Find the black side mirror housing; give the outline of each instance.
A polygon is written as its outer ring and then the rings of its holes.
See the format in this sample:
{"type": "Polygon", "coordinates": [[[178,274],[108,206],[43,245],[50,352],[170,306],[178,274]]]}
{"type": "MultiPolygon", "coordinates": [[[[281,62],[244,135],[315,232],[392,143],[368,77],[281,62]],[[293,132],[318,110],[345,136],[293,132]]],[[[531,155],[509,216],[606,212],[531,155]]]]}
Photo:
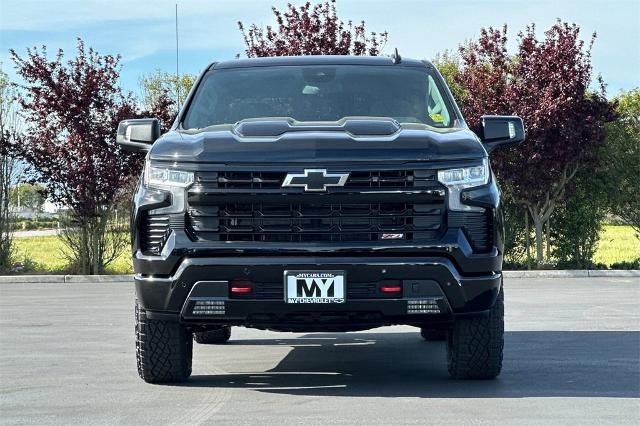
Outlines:
{"type": "Polygon", "coordinates": [[[145,118],[141,119],[132,119],[121,121],[118,126],[116,141],[124,151],[139,152],[147,152],[155,141],[160,137],[160,125],[158,120],[154,118],[145,118]]]}
{"type": "Polygon", "coordinates": [[[521,118],[516,116],[488,116],[481,116],[482,124],[482,133],[480,137],[488,153],[499,147],[514,146],[525,140],[525,130],[523,122],[521,118]]]}

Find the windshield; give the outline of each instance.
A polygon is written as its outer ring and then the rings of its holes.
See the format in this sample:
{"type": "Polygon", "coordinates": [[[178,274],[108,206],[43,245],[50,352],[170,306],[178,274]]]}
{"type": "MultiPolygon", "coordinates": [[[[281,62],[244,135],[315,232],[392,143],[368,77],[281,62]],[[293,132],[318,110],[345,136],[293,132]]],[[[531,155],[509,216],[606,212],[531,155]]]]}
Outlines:
{"type": "Polygon", "coordinates": [[[197,129],[222,124],[233,124],[243,119],[266,117],[290,117],[299,121],[336,121],[342,118],[354,116],[379,117],[391,117],[402,123],[421,123],[438,128],[449,128],[457,125],[449,100],[434,75],[427,68],[418,68],[387,66],[366,66],[356,65],[312,66],[306,65],[240,68],[215,70],[207,74],[199,86],[183,121],[183,129],[197,129]]]}

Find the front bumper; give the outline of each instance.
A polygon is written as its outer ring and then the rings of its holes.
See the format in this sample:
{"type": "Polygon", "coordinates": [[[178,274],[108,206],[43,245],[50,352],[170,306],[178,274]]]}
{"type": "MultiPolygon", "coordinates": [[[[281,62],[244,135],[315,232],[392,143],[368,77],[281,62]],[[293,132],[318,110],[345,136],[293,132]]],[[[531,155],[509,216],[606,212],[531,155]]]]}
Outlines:
{"type": "Polygon", "coordinates": [[[452,261],[442,257],[393,257],[389,256],[343,257],[317,256],[257,257],[243,256],[239,257],[195,257],[183,259],[174,274],[164,277],[136,274],[135,279],[137,297],[142,306],[149,311],[173,316],[188,324],[194,325],[211,324],[243,325],[260,328],[273,328],[283,330],[322,330],[341,329],[357,330],[379,325],[403,324],[418,325],[447,322],[455,315],[485,312],[493,305],[501,285],[501,272],[470,276],[461,276],[452,261]],[[256,282],[281,282],[284,289],[283,274],[284,270],[344,270],[348,276],[347,283],[375,283],[391,279],[402,282],[402,293],[393,298],[364,299],[347,297],[344,304],[287,304],[284,298],[278,300],[246,299],[233,299],[228,292],[228,281],[241,278],[256,282]],[[224,307],[208,315],[193,315],[196,300],[210,300],[212,304],[224,307]],[[410,312],[409,304],[430,305],[438,307],[427,312],[410,312]]]}

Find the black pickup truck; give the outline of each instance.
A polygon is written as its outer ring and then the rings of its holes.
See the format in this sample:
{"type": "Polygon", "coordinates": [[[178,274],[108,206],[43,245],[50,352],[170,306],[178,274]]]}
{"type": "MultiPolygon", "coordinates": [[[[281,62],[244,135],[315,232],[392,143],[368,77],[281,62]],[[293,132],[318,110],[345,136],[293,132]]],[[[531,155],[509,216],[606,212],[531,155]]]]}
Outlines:
{"type": "Polygon", "coordinates": [[[199,77],[169,132],[161,135],[156,119],[125,120],[119,124],[117,139],[123,149],[148,152],[144,172],[133,199],[132,238],[136,294],[136,349],[139,375],[147,382],[183,381],[191,375],[192,343],[224,343],[229,339],[232,326],[295,332],[347,332],[397,324],[419,327],[425,340],[447,340],[448,370],[453,378],[494,378],[500,373],[503,353],[502,224],[500,209],[500,193],[487,156],[496,147],[517,144],[525,139],[522,119],[512,116],[483,116],[479,136],[470,131],[440,73],[428,62],[391,57],[306,56],[233,60],[211,64],[199,77]]]}

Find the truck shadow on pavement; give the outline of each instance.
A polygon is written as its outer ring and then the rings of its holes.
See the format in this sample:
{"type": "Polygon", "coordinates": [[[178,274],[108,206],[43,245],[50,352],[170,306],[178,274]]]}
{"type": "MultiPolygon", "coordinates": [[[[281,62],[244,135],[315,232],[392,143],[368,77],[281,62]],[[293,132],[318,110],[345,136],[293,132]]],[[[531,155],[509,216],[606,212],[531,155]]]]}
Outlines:
{"type": "Polygon", "coordinates": [[[285,345],[292,349],[272,370],[214,375],[194,375],[184,386],[251,389],[265,392],[300,395],[337,396],[412,397],[510,398],[531,397],[638,397],[640,393],[640,331],[516,331],[505,333],[505,360],[501,377],[492,381],[458,381],[449,379],[446,369],[446,348],[444,342],[424,342],[417,333],[380,333],[308,334],[298,338],[231,341],[227,347],[204,347],[204,351],[232,349],[248,359],[258,355],[249,347],[239,352],[240,346],[285,345]]]}

